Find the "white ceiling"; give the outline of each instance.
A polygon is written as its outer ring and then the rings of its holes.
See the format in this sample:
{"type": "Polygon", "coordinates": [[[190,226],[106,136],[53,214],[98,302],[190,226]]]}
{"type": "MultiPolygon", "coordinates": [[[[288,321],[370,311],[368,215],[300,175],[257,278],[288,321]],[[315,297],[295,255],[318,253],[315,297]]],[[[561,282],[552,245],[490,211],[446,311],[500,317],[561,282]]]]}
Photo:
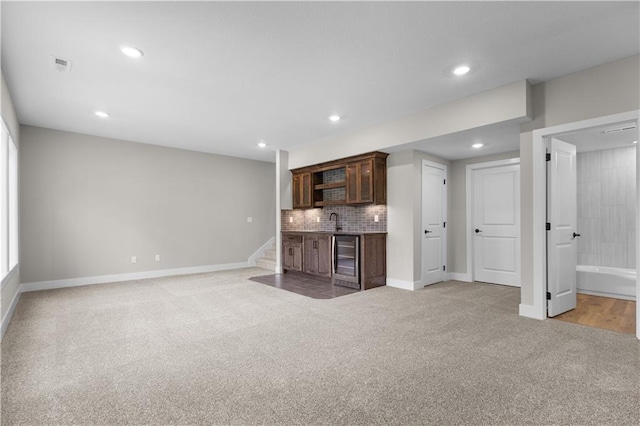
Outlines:
{"type": "MultiPolygon", "coordinates": [[[[207,152],[274,161],[274,148],[291,149],[330,136],[350,132],[525,78],[534,83],[640,53],[640,11],[638,2],[252,2],[248,3],[185,2],[2,2],[2,64],[21,123],[25,124],[207,152]],[[117,48],[126,43],[144,50],[144,57],[135,61],[124,56],[117,48]],[[52,54],[73,61],[71,74],[54,71],[52,54]],[[461,62],[471,65],[472,72],[461,78],[451,77],[450,70],[461,62]],[[93,111],[102,109],[112,115],[108,120],[95,118],[93,111]],[[330,123],[326,118],[335,112],[345,118],[339,123],[330,123]],[[269,145],[265,151],[256,146],[261,139],[269,145]]],[[[433,146],[434,153],[450,158],[460,155],[456,141],[445,138],[433,146]]],[[[506,151],[515,149],[500,142],[506,151]]]]}
{"type": "Polygon", "coordinates": [[[626,123],[611,124],[589,128],[575,132],[565,134],[557,137],[558,139],[576,145],[577,152],[584,152],[608,149],[626,147],[634,145],[634,141],[638,142],[638,130],[634,122],[624,122],[626,123]]]}

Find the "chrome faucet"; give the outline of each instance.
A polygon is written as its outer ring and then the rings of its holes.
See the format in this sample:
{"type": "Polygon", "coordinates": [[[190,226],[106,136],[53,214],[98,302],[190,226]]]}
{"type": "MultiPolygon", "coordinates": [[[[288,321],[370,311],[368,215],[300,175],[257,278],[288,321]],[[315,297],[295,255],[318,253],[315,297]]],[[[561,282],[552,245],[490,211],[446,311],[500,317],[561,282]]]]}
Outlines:
{"type": "Polygon", "coordinates": [[[336,224],[335,227],[335,231],[339,231],[342,229],[339,225],[338,227],[338,214],[334,212],[333,211],[330,215],[330,216],[329,220],[332,221],[334,216],[335,216],[335,220],[336,224]]]}

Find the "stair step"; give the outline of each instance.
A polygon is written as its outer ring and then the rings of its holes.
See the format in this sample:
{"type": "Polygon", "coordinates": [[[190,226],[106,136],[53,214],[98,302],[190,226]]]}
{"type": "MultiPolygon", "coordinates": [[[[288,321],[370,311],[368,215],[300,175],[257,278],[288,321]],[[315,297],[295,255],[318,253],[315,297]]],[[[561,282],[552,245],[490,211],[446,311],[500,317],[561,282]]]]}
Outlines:
{"type": "Polygon", "coordinates": [[[264,254],[264,258],[274,260],[276,259],[276,250],[273,248],[265,250],[264,254]]]}
{"type": "Polygon", "coordinates": [[[270,259],[264,258],[260,258],[256,260],[256,267],[257,267],[268,270],[272,272],[275,272],[275,268],[276,266],[275,261],[270,259]]]}

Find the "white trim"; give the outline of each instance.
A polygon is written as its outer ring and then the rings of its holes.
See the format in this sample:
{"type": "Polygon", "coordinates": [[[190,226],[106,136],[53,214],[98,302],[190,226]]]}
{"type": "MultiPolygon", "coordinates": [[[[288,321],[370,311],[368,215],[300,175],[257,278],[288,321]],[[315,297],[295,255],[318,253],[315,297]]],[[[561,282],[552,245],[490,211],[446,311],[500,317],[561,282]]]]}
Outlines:
{"type": "Polygon", "coordinates": [[[622,294],[605,292],[588,290],[577,289],[577,293],[604,297],[620,299],[627,300],[635,301],[636,297],[632,295],[624,295],[622,294]]]}
{"type": "Polygon", "coordinates": [[[390,287],[413,291],[419,289],[423,288],[425,286],[419,281],[414,282],[396,279],[390,278],[386,278],[386,285],[390,287]]]}
{"type": "Polygon", "coordinates": [[[10,282],[14,274],[18,271],[19,267],[19,263],[18,263],[1,278],[1,281],[0,290],[4,289],[6,285],[10,282]]]}
{"type": "Polygon", "coordinates": [[[445,276],[445,280],[448,281],[452,280],[464,282],[472,282],[472,280],[470,274],[466,273],[460,273],[450,272],[452,273],[447,273],[445,276]]]}
{"type": "Polygon", "coordinates": [[[540,315],[539,308],[538,310],[536,306],[530,305],[520,304],[519,307],[519,315],[525,317],[542,320],[543,319],[545,319],[545,317],[540,315]]]}
{"type": "Polygon", "coordinates": [[[218,271],[244,268],[249,267],[248,262],[233,263],[180,268],[129,273],[98,276],[56,280],[27,283],[22,283],[22,292],[27,292],[79,286],[101,284],[162,277],[203,273],[218,271]]]}
{"type": "Polygon", "coordinates": [[[266,250],[272,247],[277,237],[273,236],[250,256],[248,260],[248,265],[252,267],[256,265],[256,260],[259,258],[264,257],[264,254],[266,250]]]}
{"type": "Polygon", "coordinates": [[[473,224],[473,172],[479,170],[520,164],[520,157],[505,159],[479,163],[467,164],[465,172],[466,182],[466,256],[467,260],[466,262],[468,282],[474,281],[473,266],[473,224]]]}
{"type": "Polygon", "coordinates": [[[9,308],[2,321],[0,336],[0,341],[3,337],[13,316],[16,307],[18,303],[21,296],[22,291],[20,286],[18,286],[18,290],[16,292],[9,308]]]}
{"type": "MultiPolygon", "coordinates": [[[[424,182],[424,173],[423,173],[425,165],[443,171],[445,182],[449,181],[448,169],[447,165],[430,161],[422,158],[421,179],[420,181],[421,185],[421,205],[422,207],[422,198],[424,195],[422,189],[422,185],[424,182]]],[[[441,235],[442,241],[441,253],[443,264],[445,267],[445,272],[448,267],[448,260],[447,255],[448,251],[448,247],[447,243],[448,239],[448,228],[443,226],[441,235]]],[[[445,187],[442,196],[442,217],[444,222],[448,224],[448,190],[449,186],[445,183],[445,187]]],[[[420,231],[421,245],[421,257],[420,261],[421,267],[421,279],[425,279],[422,275],[423,270],[422,267],[424,252],[424,241],[422,237],[422,231],[420,231]]],[[[425,229],[426,227],[423,221],[425,219],[421,208],[421,229],[425,229]]],[[[446,282],[446,272],[443,277],[446,282]]],[[[426,285],[423,285],[418,288],[422,288],[426,285]]]]}

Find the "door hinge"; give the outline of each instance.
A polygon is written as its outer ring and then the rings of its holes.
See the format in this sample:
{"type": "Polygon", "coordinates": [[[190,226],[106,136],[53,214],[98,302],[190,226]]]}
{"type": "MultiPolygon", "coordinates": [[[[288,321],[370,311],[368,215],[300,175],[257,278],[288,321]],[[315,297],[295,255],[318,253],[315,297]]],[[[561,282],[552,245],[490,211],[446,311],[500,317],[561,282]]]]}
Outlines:
{"type": "Polygon", "coordinates": [[[446,226],[447,222],[443,222],[443,227],[446,228],[446,226]]]}
{"type": "Polygon", "coordinates": [[[546,161],[551,161],[551,155],[550,153],[546,153],[546,161]]]}
{"type": "Polygon", "coordinates": [[[549,292],[546,293],[546,298],[547,300],[551,300],[551,293],[549,292]]]}
{"type": "Polygon", "coordinates": [[[446,179],[444,179],[443,182],[444,185],[446,185],[446,179]]]}
{"type": "Polygon", "coordinates": [[[551,230],[551,224],[547,222],[546,225],[546,230],[549,231],[551,230]]]}
{"type": "Polygon", "coordinates": [[[446,265],[443,265],[443,271],[446,271],[446,265]]]}

